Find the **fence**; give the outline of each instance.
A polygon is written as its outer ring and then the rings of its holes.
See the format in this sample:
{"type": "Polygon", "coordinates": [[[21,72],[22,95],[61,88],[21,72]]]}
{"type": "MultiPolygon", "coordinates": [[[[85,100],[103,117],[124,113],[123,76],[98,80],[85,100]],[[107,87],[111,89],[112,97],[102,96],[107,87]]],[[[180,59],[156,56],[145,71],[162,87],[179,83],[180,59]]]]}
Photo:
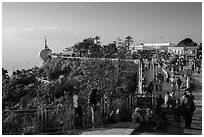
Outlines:
{"type": "Polygon", "coordinates": [[[2,134],[16,134],[14,135],[23,134],[32,134],[37,132],[38,128],[38,124],[39,122],[37,116],[37,110],[12,110],[8,111],[3,111],[2,114],[2,134]]]}
{"type": "MultiPolygon", "coordinates": [[[[3,128],[2,134],[45,134],[51,132],[58,132],[65,133],[75,128],[75,117],[73,105],[70,102],[70,105],[53,107],[47,107],[39,109],[29,110],[17,110],[3,111],[3,128]]],[[[123,119],[131,115],[136,107],[147,107],[151,109],[155,104],[155,95],[133,94],[127,95],[112,95],[108,97],[101,98],[101,112],[104,120],[107,124],[109,118],[112,111],[119,110],[123,112],[118,116],[123,119]]],[[[88,102],[82,102],[83,118],[83,127],[90,127],[92,123],[91,120],[91,108],[88,102]]]]}
{"type": "MultiPolygon", "coordinates": [[[[109,97],[103,98],[101,101],[101,110],[104,121],[108,121],[108,120],[110,117],[111,112],[118,111],[116,110],[122,111],[119,115],[119,116],[121,119],[120,120],[128,121],[131,120],[131,115],[135,109],[136,107],[145,108],[150,108],[151,110],[154,108],[156,100],[155,95],[136,94],[128,94],[124,95],[125,94],[121,95],[112,95],[109,97]]],[[[116,119],[120,119],[119,118],[116,117],[116,119]]]]}
{"type": "Polygon", "coordinates": [[[74,111],[72,106],[69,105],[67,106],[49,107],[43,108],[37,113],[39,113],[38,116],[40,123],[39,122],[40,126],[39,131],[41,133],[58,132],[65,132],[69,131],[69,130],[74,128],[74,111]]]}

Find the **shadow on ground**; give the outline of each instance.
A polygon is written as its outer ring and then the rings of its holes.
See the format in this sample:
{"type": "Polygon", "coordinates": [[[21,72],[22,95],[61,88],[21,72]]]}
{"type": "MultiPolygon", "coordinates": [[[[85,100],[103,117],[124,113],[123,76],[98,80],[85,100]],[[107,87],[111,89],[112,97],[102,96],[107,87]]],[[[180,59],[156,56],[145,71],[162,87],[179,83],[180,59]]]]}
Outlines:
{"type": "Polygon", "coordinates": [[[147,124],[142,124],[140,128],[138,130],[134,130],[131,134],[132,135],[149,134],[149,135],[153,134],[156,135],[154,134],[158,135],[156,134],[161,135],[187,135],[185,132],[184,134],[185,130],[184,128],[172,127],[165,127],[162,129],[157,130],[153,130],[153,129],[155,125],[154,123],[149,123],[147,124]]]}

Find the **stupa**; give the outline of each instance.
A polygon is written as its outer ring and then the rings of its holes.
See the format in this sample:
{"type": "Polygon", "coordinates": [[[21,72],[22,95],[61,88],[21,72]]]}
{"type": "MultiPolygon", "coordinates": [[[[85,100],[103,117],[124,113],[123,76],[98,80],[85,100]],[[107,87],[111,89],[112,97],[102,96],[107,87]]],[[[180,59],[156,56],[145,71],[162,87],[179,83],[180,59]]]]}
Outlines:
{"type": "Polygon", "coordinates": [[[48,48],[47,43],[46,37],[45,35],[45,40],[44,47],[42,51],[40,51],[39,55],[41,59],[45,62],[50,58],[52,53],[51,49],[48,48]]]}

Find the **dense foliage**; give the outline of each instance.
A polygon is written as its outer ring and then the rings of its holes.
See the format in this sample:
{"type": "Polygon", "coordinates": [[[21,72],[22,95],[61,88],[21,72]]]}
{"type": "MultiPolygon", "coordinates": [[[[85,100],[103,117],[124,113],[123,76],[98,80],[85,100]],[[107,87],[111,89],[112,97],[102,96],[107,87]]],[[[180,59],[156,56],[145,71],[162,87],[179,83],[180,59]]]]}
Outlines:
{"type": "MultiPolygon", "coordinates": [[[[78,89],[80,94],[81,101],[84,105],[88,105],[88,96],[90,92],[93,88],[97,88],[100,92],[103,98],[103,95],[118,94],[135,93],[137,86],[137,65],[133,62],[127,62],[119,59],[113,60],[103,59],[105,60],[97,59],[68,59],[54,58],[48,61],[50,64],[43,68],[34,68],[30,70],[19,70],[14,72],[12,76],[8,76],[5,69],[3,74],[2,85],[3,92],[2,97],[3,105],[2,109],[6,111],[11,110],[23,110],[40,109],[44,107],[50,107],[70,105],[70,101],[74,90],[78,89]]],[[[18,126],[20,122],[17,114],[7,113],[4,118],[4,127],[9,126],[14,119],[16,120],[16,124],[12,124],[18,126]]],[[[32,126],[36,124],[33,120],[33,125],[29,125],[29,130],[36,131],[36,127],[32,126]]],[[[60,115],[55,112],[51,113],[51,118],[55,116],[55,117],[60,115]]],[[[20,128],[22,133],[28,127],[25,125],[20,128]]],[[[84,110],[84,113],[87,113],[87,117],[90,110],[84,110]]],[[[84,109],[88,109],[88,107],[84,107],[84,109]]],[[[25,121],[28,118],[24,117],[25,121]]],[[[27,120],[25,123],[29,123],[27,120]]],[[[16,129],[15,132],[19,132],[16,129]]],[[[66,119],[61,121],[66,121],[66,119]]]]}
{"type": "Polygon", "coordinates": [[[126,59],[124,58],[129,58],[130,54],[130,52],[129,48],[131,44],[133,41],[131,36],[127,36],[123,41],[119,36],[116,41],[113,41],[113,42],[106,45],[102,45],[100,41],[100,37],[98,36],[94,37],[96,38],[88,38],[83,40],[83,41],[78,43],[73,46],[73,54],[74,56],[83,57],[100,58],[121,58],[126,59]]]}
{"type": "Polygon", "coordinates": [[[57,58],[59,59],[54,59],[51,61],[51,65],[47,68],[44,70],[47,72],[49,80],[54,80],[54,81],[58,79],[60,75],[64,75],[64,81],[70,85],[71,87],[79,89],[83,94],[87,95],[91,90],[91,89],[96,88],[103,92],[103,93],[108,92],[113,93],[111,92],[116,92],[117,87],[118,88],[123,88],[125,93],[135,92],[136,88],[137,87],[132,85],[138,85],[136,84],[137,78],[137,65],[133,62],[128,62],[120,60],[112,60],[104,59],[106,60],[96,59],[83,60],[75,59],[68,59],[68,60],[57,58]],[[55,73],[55,76],[51,75],[55,73]]]}
{"type": "Polygon", "coordinates": [[[178,46],[182,46],[186,47],[191,46],[197,46],[197,43],[193,42],[193,40],[189,38],[185,38],[185,39],[179,42],[178,45],[178,46]]]}

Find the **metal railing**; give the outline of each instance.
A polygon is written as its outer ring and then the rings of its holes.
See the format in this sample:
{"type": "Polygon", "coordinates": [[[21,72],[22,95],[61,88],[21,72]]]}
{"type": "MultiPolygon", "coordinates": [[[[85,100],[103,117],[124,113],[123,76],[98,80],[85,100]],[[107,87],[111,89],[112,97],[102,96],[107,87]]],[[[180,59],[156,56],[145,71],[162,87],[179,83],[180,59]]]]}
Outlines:
{"type": "MultiPolygon", "coordinates": [[[[14,135],[25,134],[46,134],[50,132],[59,132],[65,134],[70,130],[75,128],[75,114],[74,109],[72,104],[68,105],[51,107],[46,107],[38,109],[28,110],[15,110],[3,111],[2,116],[2,120],[3,124],[2,125],[3,129],[2,134],[10,134],[14,135]]],[[[155,96],[153,95],[135,94],[128,94],[124,95],[112,95],[108,97],[104,98],[101,99],[101,110],[102,116],[104,121],[108,119],[110,114],[113,110],[116,105],[121,105],[127,110],[123,113],[130,114],[133,112],[136,107],[151,107],[150,109],[154,108],[155,102],[155,96]]],[[[87,102],[82,102],[83,118],[83,126],[86,127],[90,127],[92,124],[91,106],[89,105],[87,100],[87,102]]]]}
{"type": "Polygon", "coordinates": [[[156,102],[156,96],[154,95],[148,94],[150,95],[144,94],[125,94],[121,95],[111,95],[110,97],[104,98],[101,101],[101,109],[102,115],[104,120],[108,120],[106,119],[109,118],[110,113],[116,109],[124,109],[122,110],[125,115],[123,116],[129,116],[134,112],[135,108],[139,107],[142,108],[148,108],[152,110],[153,110],[156,102]]]}
{"type": "Polygon", "coordinates": [[[36,109],[32,110],[13,110],[3,111],[2,114],[2,134],[8,134],[6,135],[13,134],[17,135],[20,134],[36,134],[38,131],[39,126],[39,121],[37,111],[36,109]]]}

